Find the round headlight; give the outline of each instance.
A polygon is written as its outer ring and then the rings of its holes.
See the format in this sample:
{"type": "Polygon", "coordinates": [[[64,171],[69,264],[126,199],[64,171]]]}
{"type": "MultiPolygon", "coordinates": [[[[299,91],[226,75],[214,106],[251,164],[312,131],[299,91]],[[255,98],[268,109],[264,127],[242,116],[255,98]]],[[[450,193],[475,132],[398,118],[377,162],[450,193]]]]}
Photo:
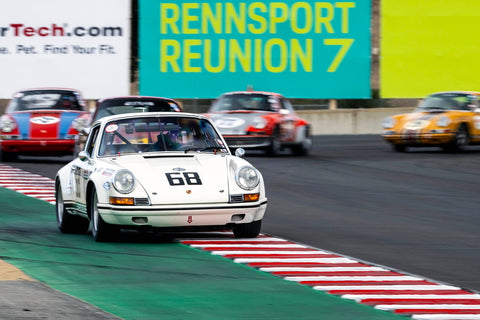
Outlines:
{"type": "Polygon", "coordinates": [[[130,193],[134,188],[135,186],[135,179],[133,175],[130,171],[126,170],[119,170],[115,175],[113,179],[113,185],[116,190],[121,193],[124,194],[130,193]]]}
{"type": "Polygon", "coordinates": [[[255,188],[259,183],[260,182],[260,178],[258,173],[257,170],[250,166],[244,166],[239,169],[236,175],[236,181],[238,185],[242,188],[246,190],[251,190],[255,188]]]}
{"type": "Polygon", "coordinates": [[[16,125],[15,121],[11,118],[7,116],[4,116],[0,118],[0,130],[7,133],[11,132],[15,129],[16,125]]]}
{"type": "Polygon", "coordinates": [[[440,117],[437,121],[437,126],[441,127],[445,127],[449,125],[450,123],[450,118],[445,116],[440,117]]]}
{"type": "Polygon", "coordinates": [[[256,117],[252,120],[252,124],[255,129],[263,129],[267,125],[267,121],[261,117],[256,117]]]}
{"type": "Polygon", "coordinates": [[[395,125],[395,119],[391,117],[388,117],[384,119],[382,123],[382,127],[386,129],[393,128],[395,125]]]}

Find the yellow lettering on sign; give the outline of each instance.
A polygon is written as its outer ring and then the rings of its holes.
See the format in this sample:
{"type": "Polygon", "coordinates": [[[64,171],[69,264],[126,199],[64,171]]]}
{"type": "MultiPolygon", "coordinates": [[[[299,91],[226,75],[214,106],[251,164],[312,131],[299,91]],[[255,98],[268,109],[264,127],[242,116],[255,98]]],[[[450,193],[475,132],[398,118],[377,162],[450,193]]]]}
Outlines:
{"type": "Polygon", "coordinates": [[[229,72],[236,72],[236,61],[238,61],[245,72],[251,72],[251,39],[244,40],[243,51],[237,39],[229,39],[229,47],[230,65],[229,72]]]}
{"type": "Polygon", "coordinates": [[[208,25],[212,26],[214,33],[221,34],[223,29],[223,25],[222,22],[223,18],[222,3],[215,3],[215,14],[214,12],[208,3],[202,3],[201,24],[202,34],[208,34],[208,25]]]}
{"type": "Polygon", "coordinates": [[[291,72],[298,72],[297,64],[297,60],[302,64],[303,68],[306,72],[313,72],[313,39],[306,39],[306,46],[304,51],[301,45],[297,39],[292,39],[290,46],[291,46],[290,52],[291,68],[291,72]]]}
{"type": "Polygon", "coordinates": [[[264,52],[265,60],[265,64],[267,71],[277,73],[285,71],[288,63],[287,47],[285,41],[282,39],[270,39],[266,41],[264,52]],[[273,66],[272,61],[274,47],[278,48],[280,60],[278,66],[273,66]]]}
{"type": "Polygon", "coordinates": [[[341,30],[342,33],[348,33],[349,31],[349,9],[351,8],[355,8],[355,3],[353,2],[336,2],[335,5],[337,8],[341,8],[342,12],[341,17],[342,17],[341,30]]]}
{"type": "Polygon", "coordinates": [[[318,2],[316,3],[315,4],[315,32],[318,33],[322,33],[322,25],[324,25],[327,32],[330,33],[334,33],[334,30],[331,23],[334,17],[334,8],[332,4],[331,3],[323,2],[318,2]],[[323,9],[326,9],[326,15],[322,15],[323,9]]]}
{"type": "Polygon", "coordinates": [[[225,33],[230,34],[232,30],[234,24],[238,33],[243,34],[246,32],[246,23],[245,25],[246,17],[246,3],[239,3],[239,12],[237,12],[233,3],[225,3],[225,33]]]}
{"type": "Polygon", "coordinates": [[[168,28],[170,27],[171,33],[176,34],[180,34],[179,27],[178,29],[177,23],[180,18],[180,11],[178,5],[171,3],[160,3],[160,33],[163,34],[169,34],[168,28]]]}
{"type": "Polygon", "coordinates": [[[193,67],[191,64],[192,60],[200,60],[201,56],[202,55],[198,52],[192,52],[192,47],[197,46],[202,46],[202,40],[196,39],[189,39],[184,41],[183,46],[184,47],[183,51],[184,65],[184,69],[183,67],[184,72],[198,73],[202,71],[203,70],[199,67],[193,67]]]}
{"type": "Polygon", "coordinates": [[[313,23],[312,14],[312,8],[309,3],[305,2],[297,2],[292,5],[290,22],[292,31],[298,34],[305,34],[311,31],[313,23]],[[305,20],[303,28],[299,26],[298,15],[299,10],[303,10],[305,13],[305,20]]]}
{"type": "Polygon", "coordinates": [[[260,2],[254,2],[249,6],[248,10],[248,14],[251,20],[252,20],[258,23],[258,27],[255,26],[255,24],[251,23],[248,24],[248,31],[253,34],[262,34],[266,32],[268,26],[266,18],[256,13],[257,9],[261,12],[266,13],[267,11],[267,7],[264,3],[260,2]]]}
{"type": "Polygon", "coordinates": [[[325,45],[339,45],[340,47],[339,51],[338,52],[327,70],[327,72],[335,72],[340,64],[353,43],[355,39],[325,39],[324,42],[325,45]]]}
{"type": "Polygon", "coordinates": [[[178,64],[178,60],[180,57],[181,50],[179,41],[174,40],[170,40],[160,40],[160,72],[168,72],[169,70],[168,65],[172,68],[173,72],[182,72],[178,64]]]}
{"type": "Polygon", "coordinates": [[[286,22],[288,18],[288,7],[286,3],[280,2],[271,2],[269,12],[270,10],[270,33],[274,34],[277,33],[277,24],[286,22]],[[281,12],[279,13],[281,14],[277,15],[277,11],[281,12]]]}
{"type": "Polygon", "coordinates": [[[196,9],[200,8],[198,3],[184,3],[182,6],[182,33],[185,34],[198,34],[199,30],[198,29],[194,29],[190,27],[190,22],[195,22],[199,20],[198,15],[192,14],[190,13],[191,9],[196,9]]]}
{"type": "Polygon", "coordinates": [[[226,39],[219,39],[219,46],[218,57],[219,61],[217,66],[212,66],[212,48],[211,39],[205,40],[204,57],[204,63],[206,71],[213,73],[217,73],[221,72],[225,70],[226,62],[226,39]]]}

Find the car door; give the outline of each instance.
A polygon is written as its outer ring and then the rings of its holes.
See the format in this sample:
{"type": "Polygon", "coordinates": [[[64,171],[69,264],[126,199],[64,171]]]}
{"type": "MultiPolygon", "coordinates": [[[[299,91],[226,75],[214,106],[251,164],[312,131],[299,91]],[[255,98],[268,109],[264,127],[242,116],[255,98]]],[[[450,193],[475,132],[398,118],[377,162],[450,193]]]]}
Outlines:
{"type": "Polygon", "coordinates": [[[82,159],[78,158],[72,169],[74,173],[74,179],[76,188],[75,192],[75,196],[79,211],[80,210],[86,212],[86,193],[87,183],[90,175],[93,171],[95,163],[94,157],[95,147],[98,142],[100,128],[100,124],[91,129],[86,144],[84,151],[87,153],[88,157],[82,159]]]}

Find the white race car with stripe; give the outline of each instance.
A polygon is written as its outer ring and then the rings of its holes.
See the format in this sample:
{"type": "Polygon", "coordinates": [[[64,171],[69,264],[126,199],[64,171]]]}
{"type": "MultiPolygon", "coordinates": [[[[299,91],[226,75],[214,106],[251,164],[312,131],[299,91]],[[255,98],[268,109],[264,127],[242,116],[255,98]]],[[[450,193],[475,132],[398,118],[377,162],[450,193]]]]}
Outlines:
{"type": "Polygon", "coordinates": [[[58,228],[65,233],[86,233],[91,225],[92,234],[96,241],[106,241],[123,229],[129,228],[140,229],[165,228],[200,229],[216,227],[233,229],[235,237],[255,237],[259,234],[267,203],[264,183],[261,173],[248,162],[240,157],[241,151],[235,155],[231,154],[224,140],[212,122],[207,117],[195,114],[162,112],[158,113],[140,113],[119,115],[103,118],[93,124],[84,149],[77,158],[58,171],[55,182],[56,210],[58,228]]]}

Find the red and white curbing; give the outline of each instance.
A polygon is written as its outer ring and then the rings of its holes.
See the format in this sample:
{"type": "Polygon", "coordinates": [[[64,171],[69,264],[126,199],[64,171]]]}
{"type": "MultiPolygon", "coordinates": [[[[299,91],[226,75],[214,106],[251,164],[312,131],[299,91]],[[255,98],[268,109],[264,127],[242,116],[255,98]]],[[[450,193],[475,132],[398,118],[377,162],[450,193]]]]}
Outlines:
{"type": "Polygon", "coordinates": [[[55,186],[54,180],[40,175],[31,173],[20,169],[5,165],[0,165],[0,186],[13,190],[31,197],[37,198],[55,204],[54,190],[55,186]]]}
{"type": "MultiPolygon", "coordinates": [[[[183,244],[224,257],[285,279],[309,286],[316,290],[322,291],[390,312],[420,320],[462,320],[469,319],[480,320],[480,294],[449,285],[436,282],[428,279],[379,266],[372,265],[349,257],[299,244],[283,239],[266,235],[262,235],[253,239],[234,239],[232,232],[208,232],[195,235],[209,237],[202,239],[179,239],[183,244]]],[[[5,165],[0,165],[0,186],[5,187],[54,204],[54,180],[5,165]]]]}
{"type": "Polygon", "coordinates": [[[231,259],[235,262],[245,264],[280,277],[287,280],[310,286],[315,290],[319,290],[383,310],[421,320],[447,320],[480,319],[480,294],[449,285],[439,283],[420,277],[361,262],[352,258],[302,245],[283,239],[264,235],[255,239],[235,239],[229,234],[229,238],[216,239],[182,240],[183,244],[231,259]]]}

